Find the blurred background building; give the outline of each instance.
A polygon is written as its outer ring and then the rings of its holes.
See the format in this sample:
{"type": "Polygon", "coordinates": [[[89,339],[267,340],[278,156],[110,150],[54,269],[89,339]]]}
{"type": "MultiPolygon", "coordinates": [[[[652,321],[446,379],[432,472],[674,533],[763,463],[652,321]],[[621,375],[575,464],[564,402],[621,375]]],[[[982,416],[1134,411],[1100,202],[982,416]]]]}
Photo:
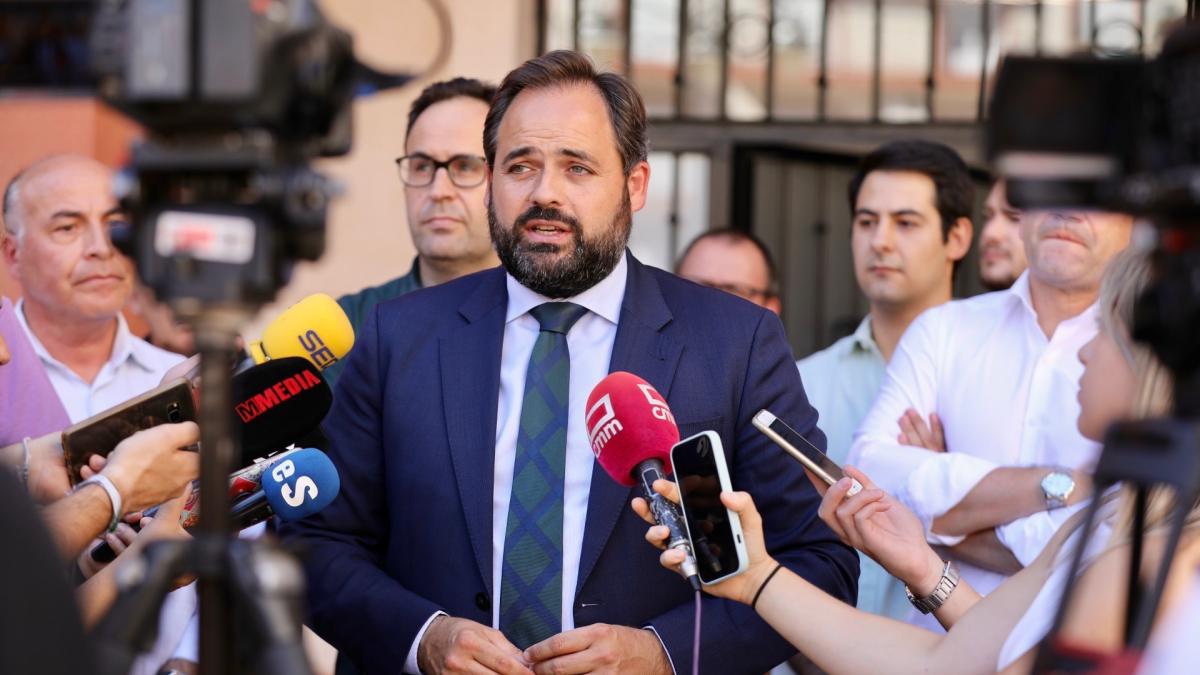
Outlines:
{"type": "MultiPolygon", "coordinates": [[[[632,249],[643,261],[669,269],[687,241],[705,229],[729,226],[751,230],[767,242],[779,260],[785,323],[798,357],[820,348],[851,329],[866,310],[852,276],[845,185],[860,154],[887,140],[916,136],[954,146],[978,172],[981,188],[986,186],[979,121],[985,113],[989,88],[1001,55],[1012,53],[1066,54],[1084,51],[1156,53],[1167,30],[1195,6],[1191,0],[444,0],[453,22],[451,60],[432,78],[467,75],[496,81],[524,59],[551,48],[575,48],[590,54],[601,66],[630,76],[645,98],[652,121],[652,187],[647,207],[635,216],[632,249]]],[[[323,163],[348,189],[332,211],[326,256],[318,263],[299,265],[292,283],[246,334],[253,335],[279,308],[317,290],[337,295],[391,278],[407,269],[414,255],[404,218],[402,189],[392,160],[403,153],[403,120],[421,81],[401,90],[363,99],[355,105],[356,141],[352,155],[323,163]]],[[[53,152],[81,152],[118,166],[139,129],[90,98],[0,93],[0,182],[36,157],[53,152]]],[[[439,41],[434,14],[424,0],[326,0],[320,4],[332,19],[354,33],[362,58],[386,69],[420,70],[431,60],[439,41]]],[[[0,27],[0,67],[17,52],[36,48],[6,40],[18,16],[9,11],[0,27]]],[[[58,5],[66,12],[86,10],[87,1],[1,0],[8,6],[58,5]]],[[[973,256],[957,282],[960,296],[979,291],[973,256]]],[[[14,297],[21,291],[0,269],[0,293],[14,297]]]]}

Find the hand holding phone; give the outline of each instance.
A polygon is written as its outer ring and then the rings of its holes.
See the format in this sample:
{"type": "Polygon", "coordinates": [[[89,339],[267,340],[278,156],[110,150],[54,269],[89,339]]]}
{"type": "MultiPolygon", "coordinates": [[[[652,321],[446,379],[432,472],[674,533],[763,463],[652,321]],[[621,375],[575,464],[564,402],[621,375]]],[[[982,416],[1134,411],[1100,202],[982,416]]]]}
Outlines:
{"type": "Polygon", "coordinates": [[[720,492],[732,490],[720,438],[715,432],[706,431],[681,441],[672,447],[671,454],[672,468],[680,496],[680,504],[684,517],[685,527],[696,561],[700,580],[704,585],[714,584],[745,571],[747,564],[747,555],[739,516],[721,503],[720,492]]]}
{"type": "MultiPolygon", "coordinates": [[[[758,412],[752,420],[752,424],[781,448],[800,462],[806,470],[830,487],[845,476],[844,471],[823,452],[798,432],[764,408],[758,412]]],[[[845,497],[851,497],[859,493],[864,487],[855,479],[851,478],[853,484],[845,497]]]]}
{"type": "Polygon", "coordinates": [[[107,457],[120,442],[140,431],[163,424],[197,420],[194,388],[187,379],[180,378],[165,383],[152,390],[69,427],[62,432],[62,446],[68,477],[73,486],[82,480],[81,471],[91,457],[97,455],[107,457]]]}

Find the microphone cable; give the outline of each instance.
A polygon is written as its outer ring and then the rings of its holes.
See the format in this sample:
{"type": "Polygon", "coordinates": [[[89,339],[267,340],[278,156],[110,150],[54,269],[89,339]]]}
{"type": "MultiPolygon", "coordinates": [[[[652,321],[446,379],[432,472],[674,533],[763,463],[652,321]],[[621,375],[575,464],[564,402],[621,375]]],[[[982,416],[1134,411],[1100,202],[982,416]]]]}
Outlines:
{"type": "Polygon", "coordinates": [[[694,592],[695,598],[694,625],[692,675],[699,675],[700,642],[701,638],[702,593],[700,589],[696,588],[694,592]]]}

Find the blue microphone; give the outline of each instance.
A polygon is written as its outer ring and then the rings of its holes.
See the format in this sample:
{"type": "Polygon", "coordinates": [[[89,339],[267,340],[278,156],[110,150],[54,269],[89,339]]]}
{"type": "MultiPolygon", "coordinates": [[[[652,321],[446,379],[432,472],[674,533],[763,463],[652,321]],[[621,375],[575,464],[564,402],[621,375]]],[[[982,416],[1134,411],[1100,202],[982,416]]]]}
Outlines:
{"type": "Polygon", "coordinates": [[[314,448],[304,448],[276,461],[262,475],[261,484],[267,502],[273,512],[285,521],[293,521],[319,512],[335,499],[340,489],[340,480],[337,470],[326,454],[314,448]]]}

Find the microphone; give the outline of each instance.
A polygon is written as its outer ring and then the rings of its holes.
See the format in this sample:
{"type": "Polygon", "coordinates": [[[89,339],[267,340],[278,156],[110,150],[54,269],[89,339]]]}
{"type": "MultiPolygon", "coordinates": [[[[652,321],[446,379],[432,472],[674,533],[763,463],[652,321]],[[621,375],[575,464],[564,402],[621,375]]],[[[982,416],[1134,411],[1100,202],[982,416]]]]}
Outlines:
{"type": "Polygon", "coordinates": [[[273,452],[301,439],[315,430],[331,407],[333,399],[331,390],[314,364],[304,358],[292,356],[274,359],[252,367],[235,376],[232,382],[232,397],[235,429],[240,429],[240,435],[244,466],[266,453],[273,452]]]}
{"type": "Polygon", "coordinates": [[[319,293],[308,296],[286,309],[264,330],[262,340],[250,343],[247,349],[255,364],[287,357],[303,357],[322,371],[345,356],[353,346],[355,338],[352,325],[344,311],[330,295],[319,293]]]}
{"type": "MultiPolygon", "coordinates": [[[[230,492],[234,500],[231,506],[230,520],[233,530],[243,530],[277,515],[284,521],[295,520],[319,512],[335,499],[340,490],[340,478],[335,466],[326,454],[314,448],[287,450],[272,459],[255,464],[231,475],[230,492]]],[[[199,523],[199,491],[194,489],[180,513],[180,525],[189,530],[199,523]]],[[[117,556],[107,542],[101,542],[90,554],[95,562],[109,563],[117,556]]],[[[146,517],[155,517],[159,507],[154,507],[143,512],[146,517]]]]}
{"type": "Polygon", "coordinates": [[[262,475],[262,490],[272,511],[285,521],[297,520],[319,512],[335,499],[340,490],[340,479],[335,466],[326,454],[314,448],[304,448],[272,463],[270,469],[262,475]]]}
{"type": "Polygon", "coordinates": [[[628,487],[639,485],[657,524],[666,526],[670,532],[666,548],[684,550],[686,557],[681,567],[683,575],[696,591],[701,590],[697,566],[679,512],[673,504],[653,490],[653,481],[670,477],[669,463],[671,447],[679,441],[679,433],[672,414],[664,398],[646,381],[632,373],[618,371],[608,375],[593,389],[587,400],[586,425],[592,450],[600,466],[619,484],[628,487]]]}

